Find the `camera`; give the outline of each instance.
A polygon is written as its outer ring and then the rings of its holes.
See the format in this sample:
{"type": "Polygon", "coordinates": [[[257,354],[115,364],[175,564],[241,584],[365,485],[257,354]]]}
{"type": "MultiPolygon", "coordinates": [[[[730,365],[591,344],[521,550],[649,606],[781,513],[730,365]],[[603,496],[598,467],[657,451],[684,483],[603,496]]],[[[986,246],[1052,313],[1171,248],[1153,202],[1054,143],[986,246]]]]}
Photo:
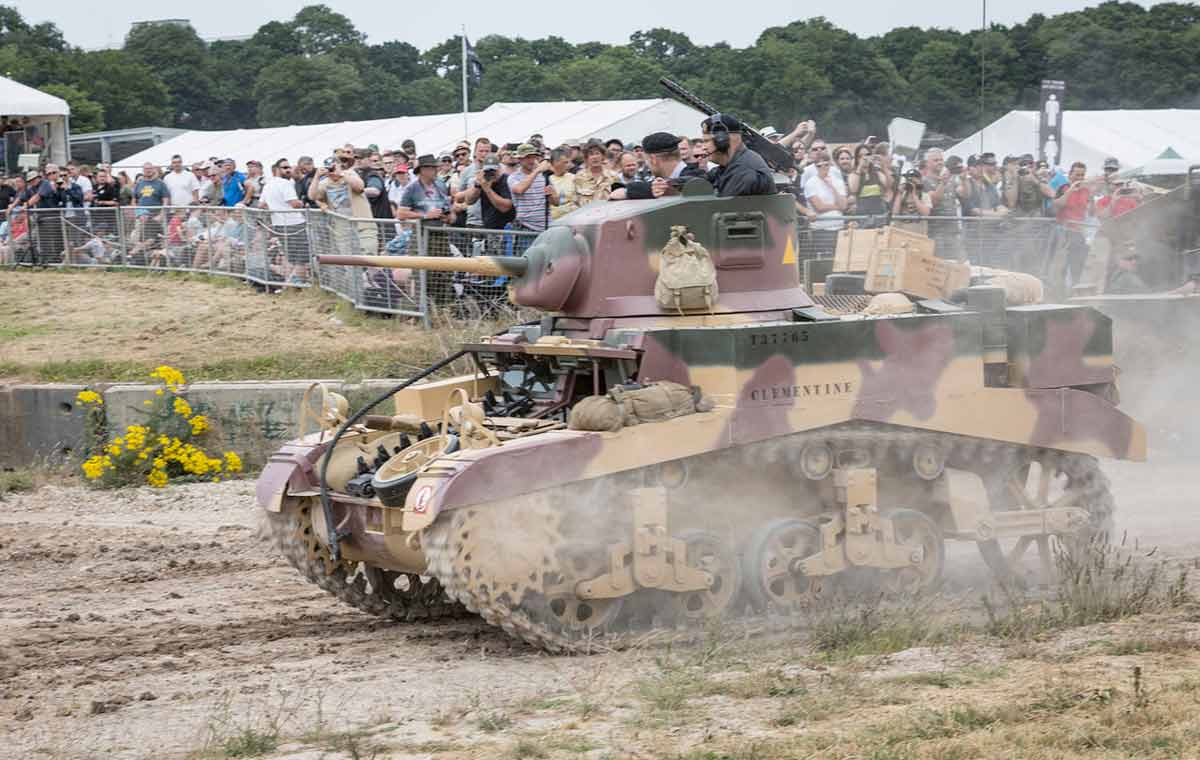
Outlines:
{"type": "Polygon", "coordinates": [[[334,168],[337,164],[337,159],[334,157],[329,157],[324,160],[323,165],[325,169],[329,170],[334,168]]]}
{"type": "Polygon", "coordinates": [[[1027,176],[1031,173],[1029,167],[1018,167],[1018,176],[1027,176]]]}
{"type": "Polygon", "coordinates": [[[484,178],[490,181],[494,179],[498,174],[498,170],[493,168],[494,169],[485,169],[482,174],[484,178]]]}

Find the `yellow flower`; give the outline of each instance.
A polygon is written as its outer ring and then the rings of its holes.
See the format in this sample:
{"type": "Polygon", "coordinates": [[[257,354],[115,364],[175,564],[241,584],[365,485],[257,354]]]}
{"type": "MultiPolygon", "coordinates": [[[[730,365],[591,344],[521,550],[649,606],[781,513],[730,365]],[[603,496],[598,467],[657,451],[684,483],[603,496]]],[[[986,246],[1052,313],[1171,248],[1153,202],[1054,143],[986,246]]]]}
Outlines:
{"type": "Polygon", "coordinates": [[[150,400],[143,400],[143,405],[147,406],[151,406],[153,402],[150,400]]]}
{"type": "Polygon", "coordinates": [[[201,435],[209,429],[209,425],[207,417],[203,415],[195,415],[190,420],[192,435],[201,435]]]}
{"type": "Polygon", "coordinates": [[[153,461],[153,467],[157,469],[165,469],[167,465],[167,461],[161,457],[156,457],[153,461]]]}
{"type": "Polygon", "coordinates": [[[99,405],[103,405],[103,399],[98,392],[90,390],[79,391],[76,397],[76,402],[85,404],[92,403],[99,405]]]}
{"type": "MultiPolygon", "coordinates": [[[[160,396],[164,395],[164,391],[162,388],[158,388],[154,391],[156,396],[160,396]]],[[[151,403],[150,401],[146,401],[147,404],[151,403]]]]}
{"type": "Polygon", "coordinates": [[[81,467],[87,479],[92,480],[101,477],[106,470],[112,467],[111,460],[106,457],[98,455],[91,457],[82,463],[81,467]]]}
{"type": "Polygon", "coordinates": [[[110,444],[104,449],[109,455],[114,456],[118,455],[122,452],[122,447],[115,442],[110,444]]]}
{"type": "Polygon", "coordinates": [[[192,408],[185,399],[176,397],[174,401],[173,408],[175,413],[187,419],[192,416],[192,408]]]}
{"type": "Polygon", "coordinates": [[[151,487],[161,488],[166,486],[168,481],[168,476],[163,470],[155,469],[150,472],[147,476],[147,482],[151,487]]]}
{"type": "Polygon", "coordinates": [[[149,376],[159,379],[173,390],[177,387],[185,384],[185,379],[181,372],[169,366],[163,365],[156,368],[149,376]]]}
{"type": "Polygon", "coordinates": [[[236,452],[229,451],[224,453],[225,469],[229,472],[240,472],[242,469],[242,461],[236,452]]]}

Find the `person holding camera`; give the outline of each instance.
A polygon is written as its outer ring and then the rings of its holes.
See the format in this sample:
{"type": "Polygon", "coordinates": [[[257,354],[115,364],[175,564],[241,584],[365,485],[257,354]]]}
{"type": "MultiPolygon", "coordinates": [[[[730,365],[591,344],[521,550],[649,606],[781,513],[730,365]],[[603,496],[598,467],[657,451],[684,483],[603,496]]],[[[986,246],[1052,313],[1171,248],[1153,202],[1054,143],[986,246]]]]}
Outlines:
{"type": "Polygon", "coordinates": [[[856,150],[851,173],[846,179],[847,194],[855,199],[855,215],[872,217],[859,225],[865,228],[875,227],[884,223],[888,208],[887,201],[892,193],[892,179],[886,160],[886,146],[875,142],[871,136],[856,150]]]}
{"type": "MultiPolygon", "coordinates": [[[[365,182],[354,169],[355,159],[351,148],[343,147],[335,150],[335,156],[326,160],[322,168],[318,169],[309,189],[309,198],[320,205],[322,209],[350,218],[363,219],[373,219],[371,207],[365,196],[365,182]]],[[[376,226],[372,223],[358,223],[354,228],[356,234],[347,236],[339,242],[349,249],[357,245],[357,253],[375,254],[378,239],[376,226]]]]}
{"type": "Polygon", "coordinates": [[[841,178],[832,174],[832,164],[827,157],[820,159],[816,165],[816,174],[804,184],[804,194],[808,205],[816,214],[816,219],[811,222],[813,250],[817,253],[828,253],[834,251],[838,232],[843,226],[844,212],[847,206],[847,190],[841,178]]]}
{"type": "Polygon", "coordinates": [[[899,217],[899,221],[894,221],[894,226],[922,235],[928,235],[928,222],[921,218],[930,216],[932,208],[929,194],[925,192],[923,178],[918,168],[912,167],[904,172],[901,183],[894,195],[891,212],[894,219],[899,217]]]}
{"type": "Polygon", "coordinates": [[[922,163],[922,185],[929,198],[932,219],[928,223],[928,234],[935,242],[935,251],[939,258],[957,260],[961,258],[961,250],[958,237],[958,222],[953,218],[958,216],[957,186],[962,162],[955,157],[953,171],[939,148],[932,148],[925,152],[922,163]]]}
{"type": "Polygon", "coordinates": [[[509,183],[509,177],[501,172],[501,167],[498,156],[490,154],[483,158],[481,166],[474,180],[474,184],[461,196],[463,201],[469,204],[479,203],[483,229],[498,230],[505,229],[515,218],[516,212],[509,183]]]}
{"type": "Polygon", "coordinates": [[[1002,182],[1004,203],[1012,211],[1011,216],[1014,220],[1009,239],[1012,250],[1011,266],[1019,271],[1035,274],[1041,272],[1043,268],[1050,225],[1038,220],[1045,215],[1046,199],[1053,199],[1055,194],[1049,184],[1049,172],[1036,170],[1033,155],[1025,154],[1004,163],[1004,177],[1002,182]]]}

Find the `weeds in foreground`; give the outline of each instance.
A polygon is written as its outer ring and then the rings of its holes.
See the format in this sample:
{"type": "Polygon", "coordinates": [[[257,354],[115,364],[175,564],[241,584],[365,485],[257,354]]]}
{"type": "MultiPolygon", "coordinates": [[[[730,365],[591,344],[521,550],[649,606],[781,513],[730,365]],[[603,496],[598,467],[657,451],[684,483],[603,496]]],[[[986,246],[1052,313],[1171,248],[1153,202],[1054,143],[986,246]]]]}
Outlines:
{"type": "Polygon", "coordinates": [[[1034,601],[1024,592],[1008,584],[1001,585],[998,599],[986,594],[982,600],[988,621],[986,629],[989,634],[1003,638],[1026,640],[1052,630],[1102,623],[1150,612],[1177,608],[1191,601],[1188,585],[1188,570],[1182,567],[1172,580],[1166,562],[1152,560],[1155,550],[1142,552],[1135,546],[1127,546],[1125,539],[1118,544],[1109,544],[1100,536],[1081,544],[1057,542],[1054,549],[1054,562],[1059,580],[1052,599],[1034,601]]]}
{"type": "Polygon", "coordinates": [[[964,626],[941,619],[934,614],[933,599],[920,597],[891,601],[879,595],[853,595],[825,600],[814,613],[809,629],[810,644],[815,651],[829,658],[849,658],[865,655],[885,655],[918,646],[948,643],[961,637],[965,630],[964,626]]]}
{"type": "Polygon", "coordinates": [[[258,757],[273,751],[280,743],[286,718],[293,713],[303,699],[301,694],[280,689],[273,698],[262,704],[246,708],[244,712],[235,715],[233,707],[233,694],[225,692],[213,709],[206,726],[201,750],[194,755],[200,758],[245,758],[258,757]]]}
{"type": "Polygon", "coordinates": [[[32,471],[28,469],[22,468],[18,469],[0,471],[0,500],[4,499],[7,494],[32,491],[36,485],[36,480],[32,471]]]}

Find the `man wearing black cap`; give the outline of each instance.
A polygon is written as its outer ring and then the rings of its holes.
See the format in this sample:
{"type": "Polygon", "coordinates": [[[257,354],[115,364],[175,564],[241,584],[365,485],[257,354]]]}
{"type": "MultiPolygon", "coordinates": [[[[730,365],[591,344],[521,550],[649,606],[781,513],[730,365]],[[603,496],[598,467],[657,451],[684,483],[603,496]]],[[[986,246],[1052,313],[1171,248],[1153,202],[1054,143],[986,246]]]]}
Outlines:
{"type": "Polygon", "coordinates": [[[702,128],[709,154],[708,160],[718,165],[707,174],[708,181],[713,184],[718,196],[723,197],[772,194],[776,192],[775,183],[772,173],[762,157],[744,146],[741,135],[742,124],[731,115],[715,114],[702,122],[702,128]]]}
{"type": "Polygon", "coordinates": [[[635,200],[656,198],[677,193],[688,178],[705,178],[705,173],[697,167],[684,163],[681,156],[678,137],[665,132],[656,132],[644,138],[641,144],[653,177],[651,181],[636,181],[627,183],[624,188],[614,190],[611,196],[612,200],[635,200]]]}

